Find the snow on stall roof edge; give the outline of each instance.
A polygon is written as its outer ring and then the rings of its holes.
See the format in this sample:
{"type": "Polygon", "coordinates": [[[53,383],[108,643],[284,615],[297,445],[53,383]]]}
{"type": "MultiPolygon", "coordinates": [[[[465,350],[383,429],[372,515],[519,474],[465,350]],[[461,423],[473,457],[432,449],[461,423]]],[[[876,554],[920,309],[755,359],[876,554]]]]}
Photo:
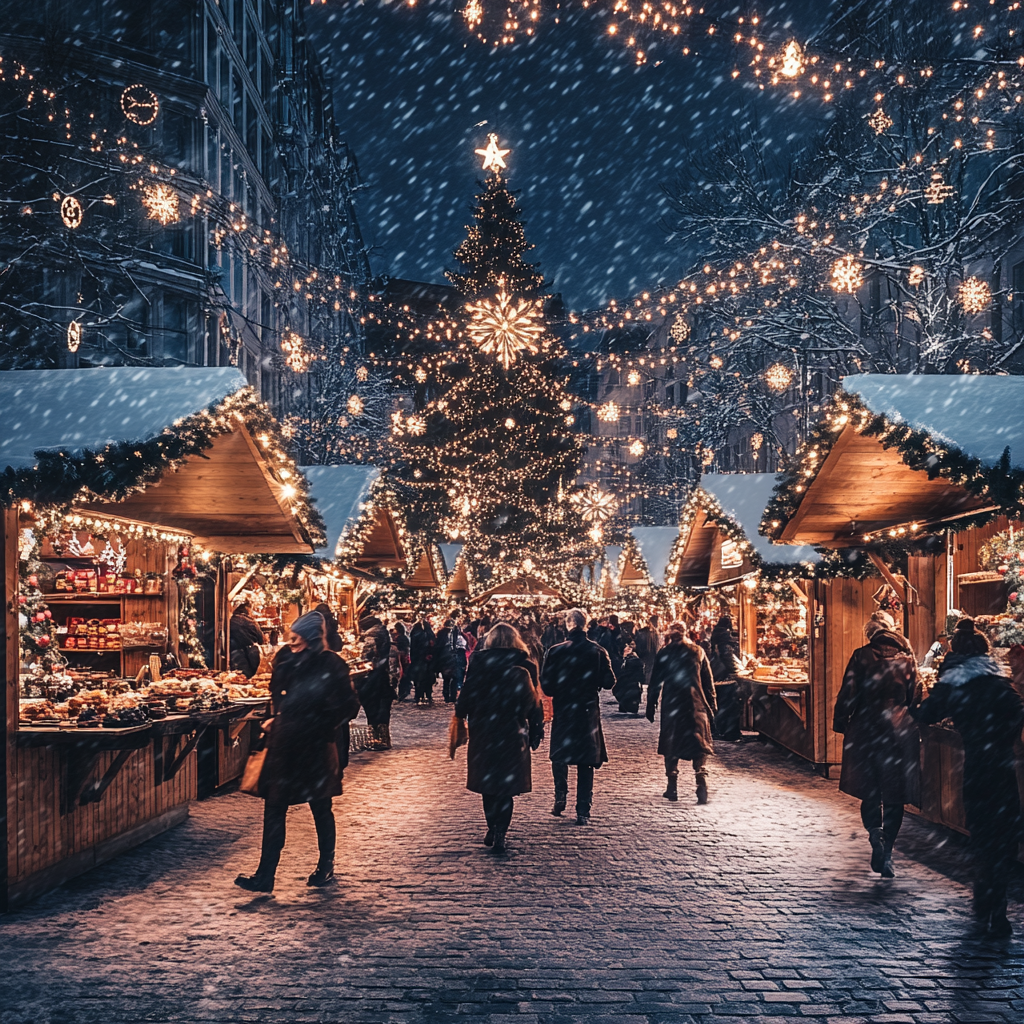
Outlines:
{"type": "Polygon", "coordinates": [[[300,468],[309,483],[309,493],[324,521],[326,544],[315,552],[321,558],[332,559],[336,557],[339,544],[346,533],[358,523],[362,512],[361,506],[369,500],[373,486],[380,477],[380,471],[377,467],[364,465],[334,465],[330,466],[307,466],[300,468]]]}

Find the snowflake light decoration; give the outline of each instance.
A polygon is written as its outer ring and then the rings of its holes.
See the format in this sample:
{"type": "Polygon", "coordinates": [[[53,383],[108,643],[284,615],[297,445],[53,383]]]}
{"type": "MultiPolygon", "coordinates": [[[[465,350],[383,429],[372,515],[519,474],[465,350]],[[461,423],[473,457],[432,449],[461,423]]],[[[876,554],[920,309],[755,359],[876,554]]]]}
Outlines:
{"type": "Polygon", "coordinates": [[[84,212],[81,203],[76,197],[68,195],[63,198],[60,207],[60,213],[63,224],[70,230],[74,230],[81,226],[84,216],[84,212]]]}
{"type": "Polygon", "coordinates": [[[424,418],[418,415],[408,416],[406,423],[406,427],[409,433],[413,436],[422,436],[426,431],[426,422],[424,418]]]}
{"type": "Polygon", "coordinates": [[[766,385],[772,390],[778,392],[784,391],[791,385],[793,375],[790,369],[781,363],[776,363],[769,367],[765,372],[764,377],[766,385]]]}
{"type": "Polygon", "coordinates": [[[570,497],[570,501],[578,507],[581,516],[586,522],[597,523],[608,521],[614,515],[617,508],[617,502],[614,495],[603,491],[596,485],[591,485],[584,490],[573,493],[570,497]]]}
{"type": "Polygon", "coordinates": [[[120,102],[122,111],[127,119],[141,126],[147,126],[155,121],[159,112],[159,102],[157,96],[151,91],[141,84],[133,84],[124,89],[121,95],[120,102]]]}
{"type": "Polygon", "coordinates": [[[628,450],[631,455],[637,457],[641,457],[645,451],[645,446],[643,441],[639,439],[635,439],[629,446],[628,450]]]}
{"type": "Polygon", "coordinates": [[[895,123],[880,106],[874,113],[868,116],[867,120],[869,125],[877,135],[883,134],[895,123]]]}
{"type": "Polygon", "coordinates": [[[923,193],[929,205],[940,205],[953,195],[954,190],[950,185],[944,182],[941,173],[933,173],[931,176],[931,183],[925,188],[923,193]]]}
{"type": "Polygon", "coordinates": [[[639,385],[641,381],[640,373],[636,370],[632,370],[628,372],[627,381],[628,385],[634,387],[639,385]]]}
{"type": "Polygon", "coordinates": [[[355,416],[361,416],[364,410],[364,401],[358,394],[352,394],[347,401],[347,409],[350,415],[355,416]]]}
{"type": "Polygon", "coordinates": [[[79,349],[82,337],[82,324],[78,321],[73,321],[69,323],[67,330],[67,347],[69,352],[75,352],[79,349]]]}
{"type": "Polygon", "coordinates": [[[143,192],[142,204],[147,209],[147,217],[158,221],[163,226],[179,221],[179,197],[177,191],[162,183],[148,185],[143,192]]]}
{"type": "Polygon", "coordinates": [[[831,287],[838,292],[846,292],[852,294],[856,292],[863,282],[862,266],[852,255],[848,254],[835,262],[832,268],[831,287]]]}
{"type": "Polygon", "coordinates": [[[282,335],[280,345],[285,358],[285,362],[289,369],[296,373],[303,373],[307,371],[312,360],[312,354],[306,349],[304,339],[294,331],[289,329],[282,335]]]}
{"type": "Polygon", "coordinates": [[[666,429],[666,437],[670,440],[674,440],[678,438],[678,431],[676,427],[666,429]]]}
{"type": "Polygon", "coordinates": [[[572,410],[573,404],[571,400],[567,398],[565,398],[560,401],[559,405],[560,409],[564,412],[569,412],[572,410]]]}
{"type": "Polygon", "coordinates": [[[493,354],[505,370],[509,368],[524,351],[535,355],[540,351],[539,340],[544,335],[544,325],[536,322],[542,315],[540,303],[528,299],[516,300],[508,295],[502,286],[495,300],[482,299],[479,303],[467,303],[466,308],[473,318],[467,326],[467,330],[473,342],[486,354],[493,354]]]}
{"type": "Polygon", "coordinates": [[[416,381],[421,384],[426,382],[428,378],[428,373],[422,366],[416,368],[414,375],[416,381]]]}
{"type": "Polygon", "coordinates": [[[988,308],[991,302],[991,292],[987,283],[975,276],[966,279],[960,286],[958,292],[958,298],[964,311],[969,314],[979,314],[988,308]]]}
{"type": "Polygon", "coordinates": [[[614,401],[609,401],[598,407],[597,412],[597,416],[600,421],[608,423],[617,422],[619,417],[619,406],[614,401]]]}
{"type": "Polygon", "coordinates": [[[690,326],[684,317],[682,313],[678,313],[669,330],[670,336],[677,344],[681,344],[687,341],[691,332],[690,326]]]}

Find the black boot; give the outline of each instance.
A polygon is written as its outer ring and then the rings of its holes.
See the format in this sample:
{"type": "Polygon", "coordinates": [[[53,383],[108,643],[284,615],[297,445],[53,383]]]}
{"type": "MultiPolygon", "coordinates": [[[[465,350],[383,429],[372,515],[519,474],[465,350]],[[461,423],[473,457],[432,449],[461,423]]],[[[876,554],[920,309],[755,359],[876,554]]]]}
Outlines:
{"type": "Polygon", "coordinates": [[[698,805],[707,805],[709,797],[707,782],[706,778],[702,777],[698,777],[696,781],[696,796],[698,805]]]}
{"type": "Polygon", "coordinates": [[[483,842],[486,847],[493,847],[495,839],[495,833],[494,829],[489,827],[486,832],[483,842]]]}
{"type": "Polygon", "coordinates": [[[678,792],[677,787],[678,777],[677,773],[672,773],[667,776],[667,788],[663,795],[664,798],[675,803],[678,799],[678,792]]]}
{"type": "Polygon", "coordinates": [[[872,851],[870,865],[872,871],[876,873],[882,873],[885,862],[885,841],[881,828],[873,828],[869,830],[869,840],[872,851]]]}
{"type": "Polygon", "coordinates": [[[258,893],[270,893],[274,890],[275,873],[258,869],[252,876],[240,875],[234,880],[235,885],[247,891],[258,893]]]}
{"type": "Polygon", "coordinates": [[[892,860],[893,842],[887,839],[883,840],[883,863],[880,873],[882,878],[889,879],[893,879],[896,875],[892,860]]]}
{"type": "Polygon", "coordinates": [[[307,879],[307,886],[316,887],[320,887],[325,886],[335,881],[334,868],[334,862],[332,858],[331,860],[320,860],[315,870],[307,879]]]}
{"type": "Polygon", "coordinates": [[[555,816],[561,816],[566,807],[567,799],[567,794],[556,794],[555,799],[551,814],[555,816]]]}
{"type": "Polygon", "coordinates": [[[506,830],[497,828],[493,830],[493,844],[491,848],[491,853],[498,855],[503,854],[507,851],[506,844],[506,830]]]}

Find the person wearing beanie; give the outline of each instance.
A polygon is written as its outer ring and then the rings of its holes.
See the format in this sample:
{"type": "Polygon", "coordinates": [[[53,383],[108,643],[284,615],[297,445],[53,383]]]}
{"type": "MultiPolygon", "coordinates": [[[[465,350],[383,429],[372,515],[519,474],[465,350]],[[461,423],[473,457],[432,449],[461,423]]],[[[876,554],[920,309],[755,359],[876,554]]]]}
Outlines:
{"type": "Polygon", "coordinates": [[[234,883],[247,891],[269,893],[274,889],[276,871],[285,842],[288,806],[308,802],[315,822],[319,851],[318,865],[306,881],[309,886],[321,886],[333,881],[336,832],[331,799],[342,793],[340,759],[335,733],[340,725],[356,716],[360,706],[345,661],[327,648],[326,624],[319,612],[309,612],[291,623],[287,644],[275,656],[270,686],[272,715],[262,726],[268,737],[266,754],[258,785],[258,795],[265,800],[261,857],[255,874],[238,876],[234,883]]]}
{"type": "Polygon", "coordinates": [[[879,611],[864,625],[868,643],[852,652],[834,710],[833,731],[844,735],[840,791],[861,800],[861,816],[871,844],[871,869],[886,878],[896,877],[891,856],[903,819],[905,803],[920,804],[920,735],[909,709],[919,701],[919,688],[916,664],[907,639],[895,631],[895,623],[888,613],[879,611]]]}
{"type": "Polygon", "coordinates": [[[963,801],[974,866],[974,911],[980,930],[996,938],[1009,938],[1013,929],[1006,915],[1008,883],[1016,857],[1021,828],[1021,813],[1014,747],[1024,725],[1024,702],[998,662],[989,655],[989,642],[969,617],[958,621],[950,643],[950,651],[938,669],[938,679],[929,696],[913,712],[918,721],[930,724],[950,719],[961,736],[964,748],[963,801]]]}

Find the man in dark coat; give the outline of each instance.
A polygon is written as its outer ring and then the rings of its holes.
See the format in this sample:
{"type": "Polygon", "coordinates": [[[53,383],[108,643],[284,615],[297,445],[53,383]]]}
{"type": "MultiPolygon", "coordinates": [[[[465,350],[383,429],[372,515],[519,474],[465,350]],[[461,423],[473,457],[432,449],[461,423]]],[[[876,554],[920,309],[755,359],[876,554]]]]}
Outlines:
{"type": "Polygon", "coordinates": [[[652,615],[644,626],[637,631],[635,637],[635,645],[636,653],[642,663],[644,672],[644,684],[649,685],[656,655],[661,645],[658,616],[652,615]]]}
{"type": "Polygon", "coordinates": [[[631,644],[626,649],[621,669],[616,675],[616,683],[612,691],[613,696],[617,701],[620,713],[638,714],[644,683],[644,671],[642,663],[636,655],[634,648],[631,644]]]}
{"type": "Polygon", "coordinates": [[[428,619],[422,615],[412,628],[410,640],[411,671],[415,687],[414,698],[418,705],[433,704],[433,690],[436,680],[436,665],[434,661],[436,637],[428,619]]]}
{"type": "Polygon", "coordinates": [[[834,711],[833,731],[844,735],[840,791],[861,800],[861,819],[868,833],[872,851],[871,868],[886,878],[895,877],[891,854],[903,819],[905,803],[920,804],[920,735],[908,709],[920,699],[915,661],[906,639],[874,618],[864,626],[868,643],[852,652],[834,711]]]}
{"type": "Polygon", "coordinates": [[[355,687],[367,721],[371,738],[370,748],[376,750],[391,750],[390,727],[391,710],[396,694],[391,678],[390,663],[391,637],[385,626],[375,616],[360,621],[364,659],[372,664],[372,670],[357,677],[355,687]]]}
{"type": "Polygon", "coordinates": [[[963,800],[975,868],[974,909],[980,928],[997,938],[1008,938],[1013,932],[1006,915],[1008,882],[1013,869],[1022,827],[1014,745],[1024,725],[1024,706],[1010,679],[1006,677],[999,663],[989,656],[989,641],[975,629],[972,619],[961,619],[951,640],[951,653],[944,658],[933,691],[913,713],[917,720],[929,724],[951,719],[964,745],[963,800]]]}
{"type": "Polygon", "coordinates": [[[586,618],[578,608],[564,614],[568,640],[551,648],[546,655],[541,680],[542,691],[554,701],[550,751],[555,788],[555,801],[552,813],[557,816],[565,809],[568,797],[568,766],[577,765],[576,824],[589,825],[593,794],[594,771],[608,760],[600,720],[600,690],[614,687],[615,677],[606,651],[585,637],[586,618]]]}
{"type": "Polygon", "coordinates": [[[691,761],[694,769],[698,804],[708,803],[707,758],[713,751],[711,723],[716,709],[715,689],[707,656],[702,648],[685,640],[685,626],[675,623],[668,630],[667,644],[658,652],[648,691],[646,718],[653,723],[660,695],[662,700],[658,753],[663,756],[668,783],[664,797],[672,802],[677,800],[678,763],[681,759],[691,761]]]}
{"type": "Polygon", "coordinates": [[[617,675],[621,670],[625,644],[617,615],[612,614],[607,617],[607,623],[596,638],[596,642],[605,649],[608,655],[613,672],[617,675]]]}
{"type": "Polygon", "coordinates": [[[234,610],[229,623],[230,666],[233,670],[243,672],[247,678],[252,678],[257,673],[262,657],[259,645],[266,642],[263,631],[251,616],[251,608],[248,602],[243,602],[234,610]]]}
{"type": "Polygon", "coordinates": [[[482,795],[487,828],[484,843],[496,853],[504,852],[506,834],[512,818],[514,796],[532,791],[531,750],[536,750],[543,737],[543,708],[534,681],[534,669],[524,642],[514,628],[506,624],[498,624],[486,636],[470,661],[465,681],[455,705],[455,717],[469,719],[466,788],[482,795]]]}
{"type": "Polygon", "coordinates": [[[318,838],[319,862],[306,884],[317,887],[332,882],[336,833],[331,799],[342,792],[338,750],[334,739],[337,726],[358,714],[359,704],[344,660],[327,649],[324,619],[315,611],[298,618],[290,627],[289,644],[276,655],[271,681],[272,718],[263,724],[269,738],[258,786],[259,795],[265,800],[261,860],[252,876],[239,875],[234,884],[253,892],[271,892],[284,841],[287,810],[291,804],[308,803],[312,812],[318,838]]]}

